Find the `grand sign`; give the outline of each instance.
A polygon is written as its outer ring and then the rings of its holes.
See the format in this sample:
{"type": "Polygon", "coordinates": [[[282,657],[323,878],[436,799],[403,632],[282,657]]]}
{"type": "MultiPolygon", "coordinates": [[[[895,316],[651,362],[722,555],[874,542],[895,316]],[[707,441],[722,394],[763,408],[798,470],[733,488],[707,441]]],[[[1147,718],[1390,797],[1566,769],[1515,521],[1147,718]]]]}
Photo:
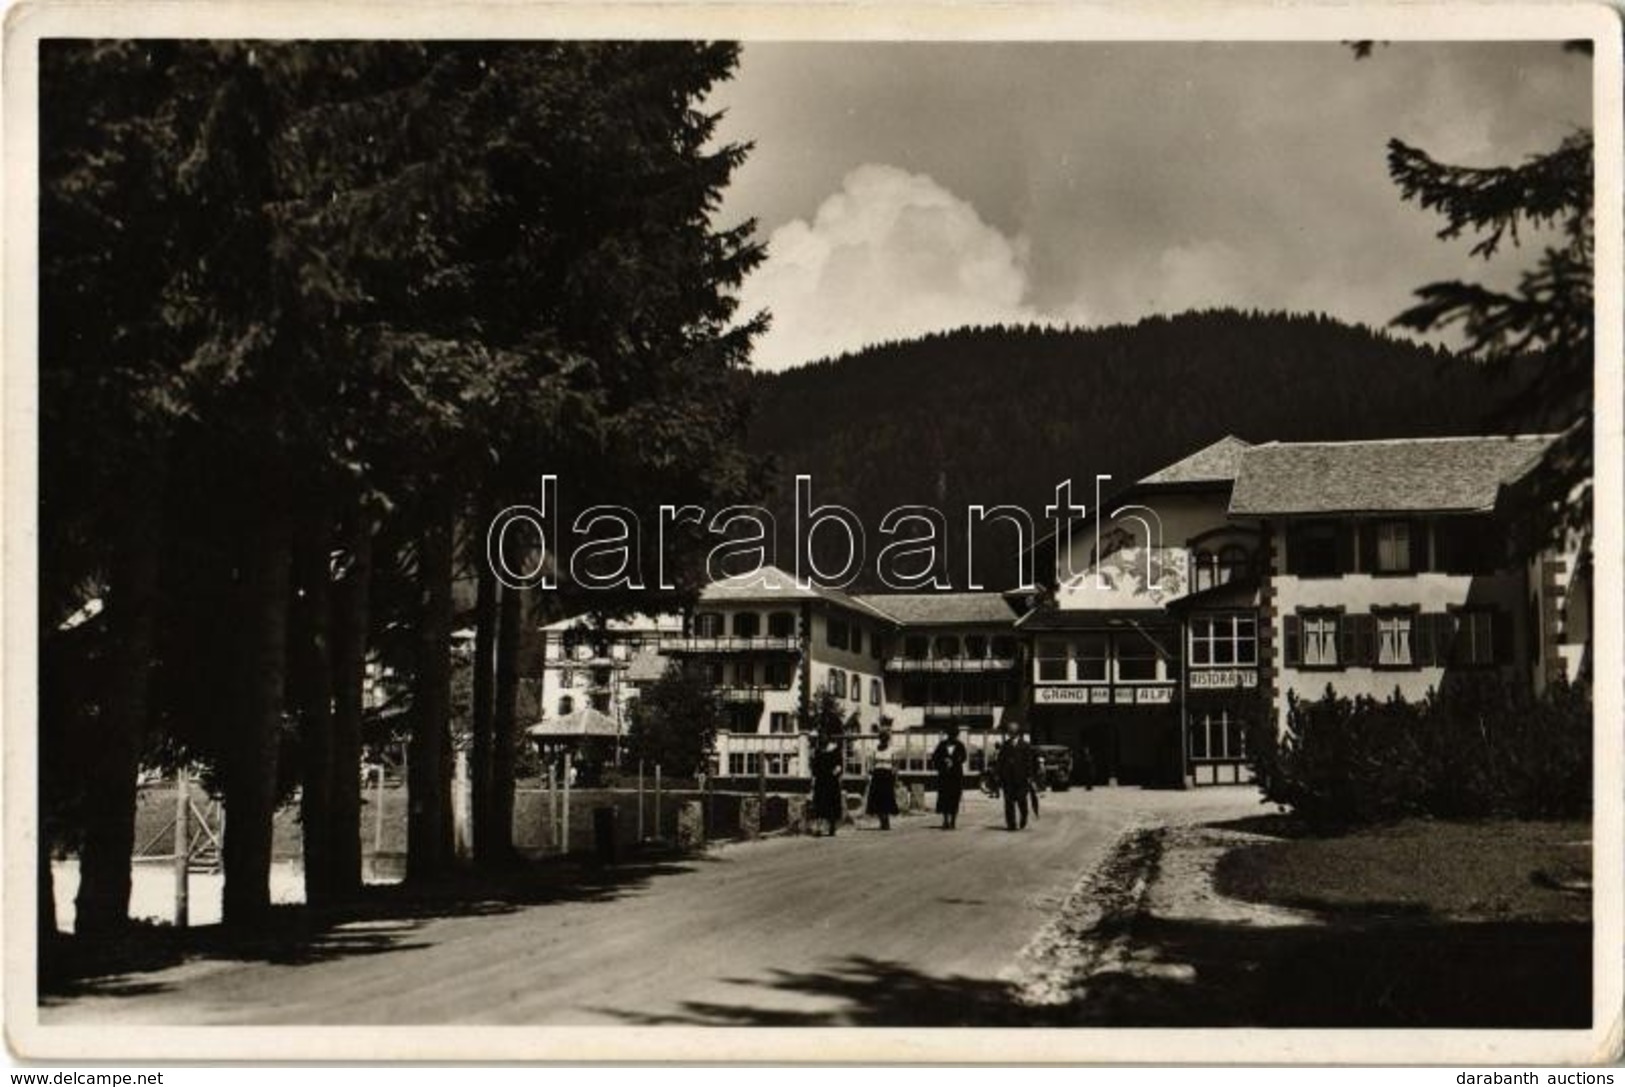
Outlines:
{"type": "Polygon", "coordinates": [[[1114,689],[1103,686],[1040,686],[1035,689],[1035,704],[1048,705],[1116,704],[1125,705],[1171,704],[1173,692],[1172,686],[1142,687],[1118,687],[1114,689]]]}
{"type": "Polygon", "coordinates": [[[1193,690],[1203,690],[1249,688],[1256,688],[1258,684],[1258,674],[1255,668],[1220,668],[1218,669],[1194,669],[1189,673],[1188,687],[1193,690]]]}

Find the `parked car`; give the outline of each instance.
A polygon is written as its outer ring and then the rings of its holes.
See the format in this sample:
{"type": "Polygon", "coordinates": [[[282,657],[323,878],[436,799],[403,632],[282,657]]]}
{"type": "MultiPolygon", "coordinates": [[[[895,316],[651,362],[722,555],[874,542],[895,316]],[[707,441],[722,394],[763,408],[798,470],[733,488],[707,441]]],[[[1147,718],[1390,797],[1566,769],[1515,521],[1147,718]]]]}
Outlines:
{"type": "Polygon", "coordinates": [[[1042,761],[1043,769],[1042,775],[1043,783],[1047,788],[1062,791],[1069,789],[1072,783],[1073,765],[1073,750],[1065,745],[1040,744],[1034,746],[1035,752],[1042,761]]]}

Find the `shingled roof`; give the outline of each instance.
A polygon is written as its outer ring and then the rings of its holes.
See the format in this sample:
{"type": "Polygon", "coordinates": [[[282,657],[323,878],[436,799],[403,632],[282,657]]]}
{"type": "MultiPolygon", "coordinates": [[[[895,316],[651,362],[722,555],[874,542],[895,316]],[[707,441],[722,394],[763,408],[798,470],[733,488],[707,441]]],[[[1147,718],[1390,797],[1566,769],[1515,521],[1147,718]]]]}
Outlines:
{"type": "Polygon", "coordinates": [[[941,593],[912,593],[868,594],[857,597],[864,603],[890,616],[902,624],[937,625],[1013,624],[1016,616],[1003,594],[991,592],[945,592],[941,593]]]}
{"type": "Polygon", "coordinates": [[[1467,512],[1493,509],[1501,486],[1527,474],[1551,440],[1551,436],[1483,436],[1312,443],[1269,443],[1245,449],[1232,494],[1229,513],[1247,516],[1376,512],[1467,512]]]}
{"type": "Polygon", "coordinates": [[[1209,483],[1223,483],[1233,481],[1238,473],[1243,455],[1253,445],[1233,435],[1228,435],[1140,480],[1141,486],[1164,486],[1209,483]]]}

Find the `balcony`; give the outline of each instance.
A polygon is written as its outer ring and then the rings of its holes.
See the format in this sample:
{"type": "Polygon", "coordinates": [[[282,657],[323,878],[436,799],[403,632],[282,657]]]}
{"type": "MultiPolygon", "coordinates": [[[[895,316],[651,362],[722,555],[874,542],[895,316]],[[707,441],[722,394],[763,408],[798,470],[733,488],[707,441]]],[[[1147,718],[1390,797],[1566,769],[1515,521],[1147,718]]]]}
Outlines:
{"type": "Polygon", "coordinates": [[[888,672],[909,673],[979,673],[1008,671],[1017,667],[1017,659],[1008,657],[913,658],[900,656],[889,658],[884,665],[888,672]]]}
{"type": "Polygon", "coordinates": [[[795,636],[669,636],[661,639],[660,652],[668,654],[711,654],[760,652],[793,653],[800,650],[800,639],[795,636]]]}
{"type": "Polygon", "coordinates": [[[928,703],[923,708],[926,720],[954,718],[992,718],[998,706],[988,703],[928,703]]]}
{"type": "Polygon", "coordinates": [[[712,689],[720,700],[731,703],[763,703],[769,694],[787,689],[758,686],[717,686],[712,689]]]}

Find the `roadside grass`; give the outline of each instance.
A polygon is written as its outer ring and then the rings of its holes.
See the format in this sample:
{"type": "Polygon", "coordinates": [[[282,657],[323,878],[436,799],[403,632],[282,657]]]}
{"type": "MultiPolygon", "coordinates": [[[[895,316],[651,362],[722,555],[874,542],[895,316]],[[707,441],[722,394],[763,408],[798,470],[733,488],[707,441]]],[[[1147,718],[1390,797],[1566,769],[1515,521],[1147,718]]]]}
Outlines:
{"type": "Polygon", "coordinates": [[[1591,916],[1591,849],[1589,824],[1582,821],[1513,821],[1453,822],[1416,819],[1331,838],[1296,837],[1232,850],[1221,859],[1215,872],[1216,890],[1234,898],[1332,913],[1357,913],[1370,918],[1411,917],[1458,921],[1586,922],[1591,916]]]}

